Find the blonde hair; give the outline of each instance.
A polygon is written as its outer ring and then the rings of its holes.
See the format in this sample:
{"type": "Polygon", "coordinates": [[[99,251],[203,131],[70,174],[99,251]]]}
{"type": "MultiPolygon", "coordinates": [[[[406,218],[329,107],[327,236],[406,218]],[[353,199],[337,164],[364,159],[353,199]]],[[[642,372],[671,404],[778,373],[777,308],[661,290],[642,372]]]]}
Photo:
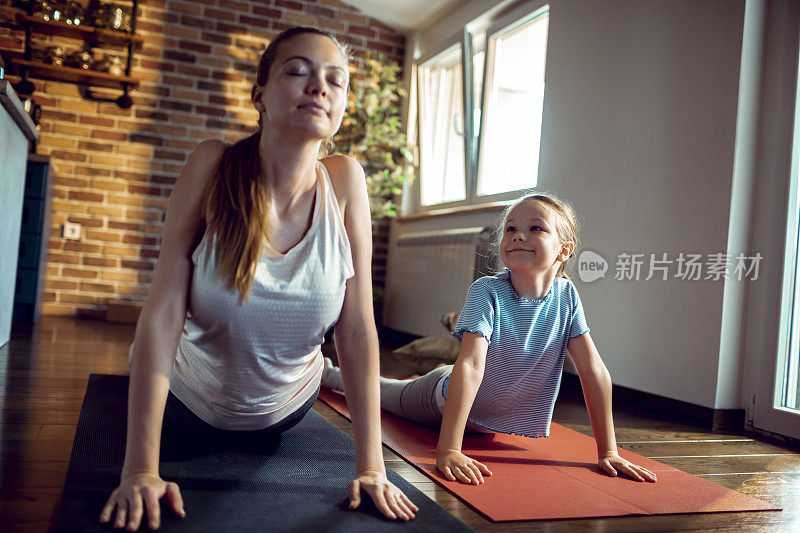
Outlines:
{"type": "MultiPolygon", "coordinates": [[[[269,238],[268,210],[270,195],[269,183],[263,171],[259,151],[262,123],[259,115],[259,129],[251,135],[225,148],[213,177],[207,183],[203,193],[202,207],[209,235],[216,237],[215,244],[217,263],[221,277],[240,293],[240,303],[246,303],[255,278],[255,269],[263,247],[263,239],[269,238]]],[[[267,83],[269,72],[276,58],[281,43],[297,35],[309,33],[325,36],[335,43],[347,62],[350,58],[349,51],[330,33],[312,27],[294,27],[286,30],[278,35],[265,50],[258,64],[256,84],[262,86],[267,83]]]]}
{"type": "Polygon", "coordinates": [[[518,199],[505,209],[498,220],[492,242],[492,249],[496,251],[498,259],[500,255],[500,243],[502,239],[506,222],[511,211],[520,204],[527,201],[534,201],[556,215],[554,223],[557,235],[562,242],[572,241],[575,245],[573,251],[567,259],[560,265],[556,275],[562,277],[570,279],[566,271],[573,263],[569,260],[577,253],[579,225],[574,210],[568,203],[557,198],[553,193],[528,193],[518,199]]]}

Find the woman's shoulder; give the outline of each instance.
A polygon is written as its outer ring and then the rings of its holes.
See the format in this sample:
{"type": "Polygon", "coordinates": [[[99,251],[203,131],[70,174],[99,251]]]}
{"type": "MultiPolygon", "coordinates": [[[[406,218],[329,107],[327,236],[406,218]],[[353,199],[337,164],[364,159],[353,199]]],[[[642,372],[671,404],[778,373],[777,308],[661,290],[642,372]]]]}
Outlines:
{"type": "Polygon", "coordinates": [[[173,192],[179,194],[186,201],[200,204],[202,192],[207,183],[216,171],[218,164],[227,144],[218,140],[205,140],[197,145],[190,154],[186,163],[176,181],[173,192]]]}
{"type": "Polygon", "coordinates": [[[211,139],[200,142],[190,154],[183,173],[181,177],[190,180],[195,187],[201,187],[215,172],[219,161],[224,151],[229,146],[224,141],[214,139],[211,139]]]}
{"type": "Polygon", "coordinates": [[[344,217],[346,207],[350,200],[354,198],[358,195],[366,194],[366,184],[364,171],[360,164],[353,158],[345,155],[336,154],[320,160],[329,174],[332,188],[344,217]]]}
{"type": "Polygon", "coordinates": [[[334,188],[339,196],[340,192],[344,193],[354,188],[363,186],[365,179],[365,174],[363,169],[359,163],[352,157],[340,154],[336,154],[322,159],[321,161],[327,170],[334,188]]]}
{"type": "Polygon", "coordinates": [[[198,144],[190,155],[190,159],[201,164],[205,163],[209,164],[216,163],[222,155],[226,148],[230,146],[228,143],[218,139],[209,139],[203,141],[198,144]]]}

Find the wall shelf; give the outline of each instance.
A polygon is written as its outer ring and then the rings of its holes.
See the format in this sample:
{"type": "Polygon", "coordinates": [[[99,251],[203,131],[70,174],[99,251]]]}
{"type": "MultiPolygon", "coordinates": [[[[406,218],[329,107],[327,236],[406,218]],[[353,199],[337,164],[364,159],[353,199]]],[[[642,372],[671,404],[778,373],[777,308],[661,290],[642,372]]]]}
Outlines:
{"type": "Polygon", "coordinates": [[[18,23],[23,27],[29,24],[34,32],[71,38],[80,39],[87,41],[115,45],[125,45],[132,43],[139,49],[143,42],[143,38],[139,35],[86,25],[75,25],[57,21],[46,21],[40,17],[26,14],[18,14],[16,18],[18,23]]]}
{"type": "Polygon", "coordinates": [[[24,68],[29,76],[39,79],[62,81],[84,85],[122,89],[127,85],[135,87],[139,84],[137,79],[127,76],[116,76],[105,72],[66,66],[12,58],[11,61],[13,65],[24,68]]]}
{"type": "MultiPolygon", "coordinates": [[[[135,33],[136,15],[138,0],[132,0],[130,32],[118,31],[86,24],[74,25],[62,21],[46,20],[34,14],[34,0],[28,0],[28,13],[17,13],[13,18],[19,26],[25,30],[24,52],[3,51],[20,79],[15,87],[21,95],[30,96],[35,88],[28,78],[58,81],[80,85],[81,93],[85,99],[101,102],[113,102],[123,108],[131,107],[132,101],[128,93],[130,89],[138,86],[138,80],[130,76],[134,50],[142,47],[143,38],[135,33]],[[101,47],[122,47],[126,49],[124,75],[115,75],[105,71],[81,68],[73,66],[51,64],[34,58],[31,40],[33,34],[56,36],[82,40],[89,49],[101,47]],[[93,87],[119,89],[123,94],[117,98],[92,94],[93,87]]],[[[100,6],[100,2],[95,0],[91,3],[93,10],[100,6]]]]}

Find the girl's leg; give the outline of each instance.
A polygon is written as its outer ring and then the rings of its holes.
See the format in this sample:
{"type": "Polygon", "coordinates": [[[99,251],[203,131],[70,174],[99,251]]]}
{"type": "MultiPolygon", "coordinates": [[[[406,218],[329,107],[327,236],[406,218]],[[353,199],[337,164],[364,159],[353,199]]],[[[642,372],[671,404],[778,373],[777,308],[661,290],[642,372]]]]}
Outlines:
{"type": "MultiPolygon", "coordinates": [[[[440,425],[442,417],[435,395],[439,381],[444,379],[452,371],[452,365],[446,365],[435,369],[417,378],[400,380],[380,377],[380,386],[381,407],[389,412],[418,423],[429,425],[440,425]]],[[[340,370],[326,358],[322,381],[324,385],[339,391],[343,390],[340,370]]]]}

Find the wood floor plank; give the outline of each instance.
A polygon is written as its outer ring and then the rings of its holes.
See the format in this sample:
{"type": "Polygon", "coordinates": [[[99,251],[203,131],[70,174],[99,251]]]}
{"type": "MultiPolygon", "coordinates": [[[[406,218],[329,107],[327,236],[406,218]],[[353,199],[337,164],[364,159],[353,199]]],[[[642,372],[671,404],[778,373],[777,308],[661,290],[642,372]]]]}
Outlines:
{"type": "Polygon", "coordinates": [[[21,462],[26,461],[69,461],[72,447],[72,440],[66,441],[43,441],[45,442],[15,441],[5,442],[0,449],[0,462],[13,461],[17,461],[21,462]]]}
{"type": "Polygon", "coordinates": [[[30,397],[26,398],[22,397],[0,397],[0,400],[6,409],[12,410],[19,410],[23,409],[32,410],[49,411],[58,409],[79,410],[82,404],[82,398],[52,398],[30,397]]]}
{"type": "Polygon", "coordinates": [[[798,455],[796,451],[791,450],[771,444],[754,440],[741,441],[737,440],[729,440],[719,442],[695,441],[642,443],[619,445],[625,449],[657,460],[662,457],[679,456],[718,455],[786,454],[793,454],[798,455]]]}
{"type": "MultiPolygon", "coordinates": [[[[689,430],[665,427],[657,429],[622,427],[615,426],[615,431],[619,445],[624,447],[627,443],[634,442],[665,441],[702,440],[737,439],[741,439],[743,435],[731,434],[714,433],[700,429],[689,430]]],[[[582,432],[589,434],[591,433],[590,427],[586,426],[582,432]]]]}
{"type": "Polygon", "coordinates": [[[0,524],[4,524],[4,532],[6,524],[13,523],[17,524],[46,523],[54,520],[56,511],[61,500],[62,488],[54,489],[1,490],[0,495],[0,524]]]}
{"type": "Polygon", "coordinates": [[[19,376],[3,375],[0,371],[0,377],[7,389],[14,387],[27,387],[33,390],[50,390],[48,389],[79,390],[85,393],[88,377],[74,378],[70,378],[61,376],[53,377],[44,377],[40,375],[26,376],[19,376]]]}
{"type": "Polygon", "coordinates": [[[760,456],[752,455],[748,456],[722,457],[718,456],[681,457],[659,460],[663,463],[695,475],[745,473],[779,473],[792,474],[800,472],[800,456],[792,455],[778,455],[760,456]]]}
{"type": "Polygon", "coordinates": [[[0,466],[0,485],[4,489],[63,488],[68,466],[68,461],[36,462],[1,461],[0,466]]]}
{"type": "Polygon", "coordinates": [[[65,424],[43,424],[39,433],[36,439],[38,441],[60,441],[73,442],[76,433],[77,425],[65,424]]]}
{"type": "Polygon", "coordinates": [[[79,413],[79,409],[66,410],[56,409],[47,412],[37,409],[9,409],[3,408],[0,414],[3,423],[10,424],[77,424],[79,413]]]}
{"type": "Polygon", "coordinates": [[[25,399],[34,398],[64,400],[73,400],[82,401],[85,392],[85,388],[59,388],[57,387],[49,388],[34,385],[32,386],[24,386],[6,387],[0,391],[0,399],[12,398],[13,399],[25,399]]]}
{"type": "Polygon", "coordinates": [[[43,426],[42,424],[0,424],[0,440],[17,440],[32,441],[37,438],[43,426]]]}
{"type": "Polygon", "coordinates": [[[40,522],[32,523],[24,522],[20,523],[16,522],[9,522],[4,524],[4,533],[50,533],[52,526],[52,521],[46,521],[44,522],[40,522]]]}

